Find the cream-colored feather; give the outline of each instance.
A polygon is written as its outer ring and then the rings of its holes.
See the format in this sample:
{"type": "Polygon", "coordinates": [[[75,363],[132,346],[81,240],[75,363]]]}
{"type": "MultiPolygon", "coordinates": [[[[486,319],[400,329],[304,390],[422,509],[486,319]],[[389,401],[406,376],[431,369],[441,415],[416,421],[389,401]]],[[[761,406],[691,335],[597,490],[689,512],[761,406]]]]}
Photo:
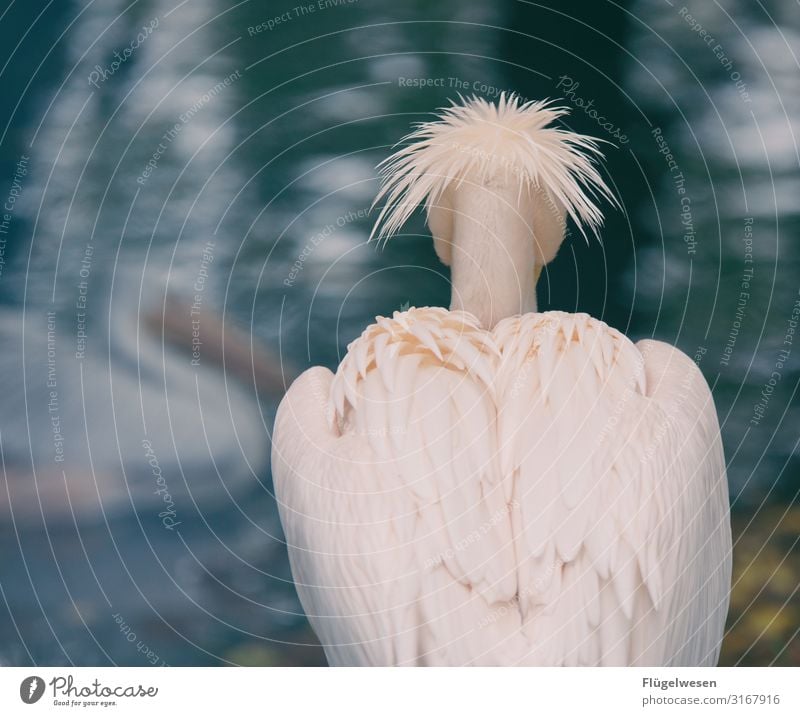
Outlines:
{"type": "Polygon", "coordinates": [[[492,331],[483,331],[469,314],[417,308],[378,321],[353,343],[335,376],[320,367],[307,372],[291,387],[279,410],[273,443],[274,480],[298,594],[332,664],[347,665],[623,665],[694,666],[715,664],[724,627],[730,576],[730,540],[724,458],[711,394],[694,362],[669,346],[651,341],[634,346],[625,336],[589,316],[552,312],[505,319],[492,331]],[[334,425],[325,419],[333,409],[334,425]]]}
{"type": "Polygon", "coordinates": [[[438,120],[419,124],[416,129],[401,141],[407,145],[380,164],[382,186],[373,205],[384,203],[370,237],[387,238],[396,233],[419,205],[424,203],[428,209],[439,202],[448,187],[457,187],[466,180],[484,184],[496,179],[518,182],[520,188],[537,188],[564,209],[583,233],[585,227],[596,233],[604,221],[596,200],[602,197],[615,204],[615,199],[596,167],[596,161],[602,157],[597,139],[552,126],[552,123],[568,114],[568,108],[545,101],[522,101],[518,95],[502,93],[496,105],[476,97],[442,110],[438,120]]]}

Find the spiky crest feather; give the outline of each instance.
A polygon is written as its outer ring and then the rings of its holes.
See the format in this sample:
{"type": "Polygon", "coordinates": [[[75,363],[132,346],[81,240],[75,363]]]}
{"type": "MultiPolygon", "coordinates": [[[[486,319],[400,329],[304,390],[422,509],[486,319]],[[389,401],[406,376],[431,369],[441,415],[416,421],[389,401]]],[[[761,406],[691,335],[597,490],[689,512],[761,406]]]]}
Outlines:
{"type": "Polygon", "coordinates": [[[441,110],[440,119],[420,124],[400,142],[408,144],[378,165],[381,175],[382,185],[372,207],[385,200],[370,237],[388,238],[399,230],[417,207],[424,202],[427,209],[435,205],[448,187],[466,180],[484,183],[499,174],[507,178],[512,173],[520,182],[520,188],[531,186],[544,190],[551,199],[561,204],[585,237],[584,227],[597,234],[604,218],[596,202],[602,198],[619,205],[597,169],[596,162],[603,157],[597,145],[600,140],[548,125],[569,113],[569,108],[555,105],[549,100],[523,102],[517,94],[503,92],[496,105],[476,96],[466,100],[459,95],[462,105],[451,101],[451,106],[441,110]]]}

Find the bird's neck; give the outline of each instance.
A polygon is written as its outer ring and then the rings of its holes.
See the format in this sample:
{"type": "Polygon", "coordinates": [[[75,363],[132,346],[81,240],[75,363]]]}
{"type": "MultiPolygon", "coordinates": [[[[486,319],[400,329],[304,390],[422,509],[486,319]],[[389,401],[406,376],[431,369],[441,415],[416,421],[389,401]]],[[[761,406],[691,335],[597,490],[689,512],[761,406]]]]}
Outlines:
{"type": "Polygon", "coordinates": [[[484,329],[491,330],[502,318],[536,311],[536,284],[535,245],[530,214],[520,208],[519,188],[470,184],[465,180],[458,188],[454,205],[452,263],[452,291],[451,310],[466,310],[477,317],[484,329]]]}

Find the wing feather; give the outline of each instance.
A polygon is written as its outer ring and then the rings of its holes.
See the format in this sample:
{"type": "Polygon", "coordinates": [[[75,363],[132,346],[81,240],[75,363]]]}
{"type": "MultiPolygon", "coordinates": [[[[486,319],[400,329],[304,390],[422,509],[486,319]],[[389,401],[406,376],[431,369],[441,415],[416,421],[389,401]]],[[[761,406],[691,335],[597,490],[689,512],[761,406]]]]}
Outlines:
{"type": "Polygon", "coordinates": [[[699,370],[689,358],[667,345],[645,340],[636,345],[606,325],[582,314],[531,314],[502,321],[488,338],[470,315],[436,309],[416,309],[377,321],[350,348],[335,377],[323,368],[307,371],[292,385],[278,411],[273,446],[273,473],[293,571],[302,604],[332,664],[710,665],[716,663],[727,607],[731,564],[726,475],[713,398],[699,370]]]}
{"type": "Polygon", "coordinates": [[[522,609],[529,646],[522,664],[707,665],[716,663],[727,608],[730,574],[730,540],[726,478],[716,414],[710,391],[696,365],[676,349],[651,341],[634,346],[626,337],[588,316],[554,313],[509,318],[496,328],[502,357],[497,379],[498,431],[502,470],[514,470],[514,493],[521,505],[513,522],[522,609]]]}
{"type": "Polygon", "coordinates": [[[335,377],[320,368],[305,372],[292,386],[279,407],[273,443],[273,474],[293,572],[303,606],[332,664],[470,663],[486,653],[485,641],[471,636],[479,623],[491,614],[492,604],[508,602],[518,590],[507,504],[497,477],[493,393],[480,376],[492,376],[491,364],[496,358],[473,319],[440,309],[414,309],[391,319],[381,319],[351,346],[335,377]],[[333,426],[326,417],[333,411],[333,426]]]}

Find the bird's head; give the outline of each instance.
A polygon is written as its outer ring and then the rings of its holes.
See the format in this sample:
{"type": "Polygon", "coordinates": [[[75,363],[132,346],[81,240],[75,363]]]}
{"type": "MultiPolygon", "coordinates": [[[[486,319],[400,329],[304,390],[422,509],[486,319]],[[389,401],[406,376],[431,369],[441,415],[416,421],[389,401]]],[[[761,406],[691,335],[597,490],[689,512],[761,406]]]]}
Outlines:
{"type": "Polygon", "coordinates": [[[384,203],[371,236],[386,239],[397,232],[419,205],[424,203],[437,254],[453,271],[453,300],[450,307],[472,311],[488,328],[507,315],[535,310],[535,285],[542,268],[554,258],[564,238],[567,217],[571,218],[585,237],[587,229],[596,234],[603,222],[598,199],[615,200],[595,165],[602,156],[595,139],[550,125],[569,111],[548,101],[524,102],[517,96],[502,94],[496,104],[475,97],[444,109],[436,120],[420,124],[403,141],[404,146],[381,164],[382,186],[374,204],[384,203]]]}

